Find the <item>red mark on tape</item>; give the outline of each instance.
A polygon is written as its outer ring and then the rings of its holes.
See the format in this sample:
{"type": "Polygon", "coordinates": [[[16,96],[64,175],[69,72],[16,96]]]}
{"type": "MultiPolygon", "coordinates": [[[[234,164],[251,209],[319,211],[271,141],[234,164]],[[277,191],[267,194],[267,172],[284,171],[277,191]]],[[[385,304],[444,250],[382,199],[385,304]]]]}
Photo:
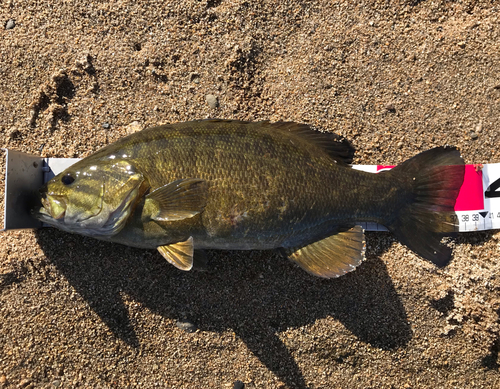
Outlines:
{"type": "Polygon", "coordinates": [[[390,170],[394,167],[396,166],[394,165],[377,165],[377,173],[381,171],[386,171],[390,170]]]}
{"type": "Polygon", "coordinates": [[[455,204],[455,211],[461,211],[484,210],[484,200],[482,180],[482,169],[477,169],[477,165],[465,165],[465,171],[464,182],[461,188],[455,204]]]}

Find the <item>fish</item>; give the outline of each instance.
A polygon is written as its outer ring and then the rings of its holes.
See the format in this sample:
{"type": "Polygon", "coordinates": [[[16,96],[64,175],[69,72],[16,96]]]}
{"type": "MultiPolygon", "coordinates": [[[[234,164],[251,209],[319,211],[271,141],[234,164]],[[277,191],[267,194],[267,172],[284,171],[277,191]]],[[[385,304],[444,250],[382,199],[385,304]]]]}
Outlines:
{"type": "Polygon", "coordinates": [[[134,247],[157,250],[169,263],[184,271],[190,270],[203,249],[247,250],[277,249],[310,274],[325,278],[335,278],[354,270],[365,259],[366,241],[361,222],[375,222],[385,226],[405,245],[421,257],[442,268],[450,261],[453,250],[441,241],[446,236],[453,236],[457,230],[454,206],[464,179],[465,165],[457,147],[441,146],[420,153],[388,171],[373,174],[353,169],[354,148],[348,140],[334,133],[317,131],[306,124],[290,122],[248,122],[232,120],[208,119],[151,127],[122,138],[74,164],[50,180],[40,190],[40,205],[33,210],[33,215],[43,222],[62,230],[134,247]]]}

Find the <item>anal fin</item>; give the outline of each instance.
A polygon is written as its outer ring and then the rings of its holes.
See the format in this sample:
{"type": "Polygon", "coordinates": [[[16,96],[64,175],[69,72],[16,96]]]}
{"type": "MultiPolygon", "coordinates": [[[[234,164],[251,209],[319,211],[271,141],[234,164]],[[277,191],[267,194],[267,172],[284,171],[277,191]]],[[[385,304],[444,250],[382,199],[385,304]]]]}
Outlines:
{"type": "Polygon", "coordinates": [[[325,278],[333,278],[341,276],[355,269],[363,261],[366,247],[363,228],[360,226],[355,226],[348,230],[339,232],[333,235],[300,248],[287,250],[288,258],[296,263],[302,268],[313,275],[325,278]]]}
{"type": "Polygon", "coordinates": [[[185,271],[189,271],[193,266],[193,259],[194,249],[193,238],[189,237],[187,240],[168,245],[159,246],[157,249],[162,256],[170,263],[179,269],[185,271]]]}

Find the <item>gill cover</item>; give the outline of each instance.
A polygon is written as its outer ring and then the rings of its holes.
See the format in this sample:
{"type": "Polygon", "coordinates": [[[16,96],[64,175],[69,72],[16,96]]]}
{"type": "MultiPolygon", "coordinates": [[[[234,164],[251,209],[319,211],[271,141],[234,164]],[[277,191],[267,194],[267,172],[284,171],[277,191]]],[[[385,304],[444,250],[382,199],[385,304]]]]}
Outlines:
{"type": "Polygon", "coordinates": [[[144,181],[142,174],[138,173],[131,164],[125,161],[112,161],[112,162],[100,165],[82,166],[75,165],[50,181],[47,186],[46,198],[42,201],[46,212],[53,220],[41,219],[47,222],[67,231],[98,237],[107,237],[117,234],[125,225],[141,193],[141,186],[144,181]]]}

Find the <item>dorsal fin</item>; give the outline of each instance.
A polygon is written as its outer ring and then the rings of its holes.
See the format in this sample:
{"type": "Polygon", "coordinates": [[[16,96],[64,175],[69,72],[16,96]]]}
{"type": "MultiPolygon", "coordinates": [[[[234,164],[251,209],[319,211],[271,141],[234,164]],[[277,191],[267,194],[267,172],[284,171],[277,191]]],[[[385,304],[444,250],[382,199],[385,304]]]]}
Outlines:
{"type": "Polygon", "coordinates": [[[355,150],[348,140],[337,134],[328,132],[321,132],[313,129],[307,124],[291,122],[278,122],[272,123],[268,121],[253,122],[217,119],[204,119],[199,122],[225,123],[238,123],[244,125],[266,127],[272,130],[275,130],[292,133],[308,142],[317,146],[324,150],[331,158],[340,163],[351,164],[354,156],[355,150]]]}
{"type": "Polygon", "coordinates": [[[338,162],[342,162],[346,164],[351,164],[354,156],[355,150],[348,140],[337,134],[328,132],[322,132],[312,129],[309,125],[300,123],[290,122],[278,122],[274,123],[264,122],[259,122],[259,124],[271,126],[271,128],[292,133],[323,149],[330,157],[338,162]]]}

